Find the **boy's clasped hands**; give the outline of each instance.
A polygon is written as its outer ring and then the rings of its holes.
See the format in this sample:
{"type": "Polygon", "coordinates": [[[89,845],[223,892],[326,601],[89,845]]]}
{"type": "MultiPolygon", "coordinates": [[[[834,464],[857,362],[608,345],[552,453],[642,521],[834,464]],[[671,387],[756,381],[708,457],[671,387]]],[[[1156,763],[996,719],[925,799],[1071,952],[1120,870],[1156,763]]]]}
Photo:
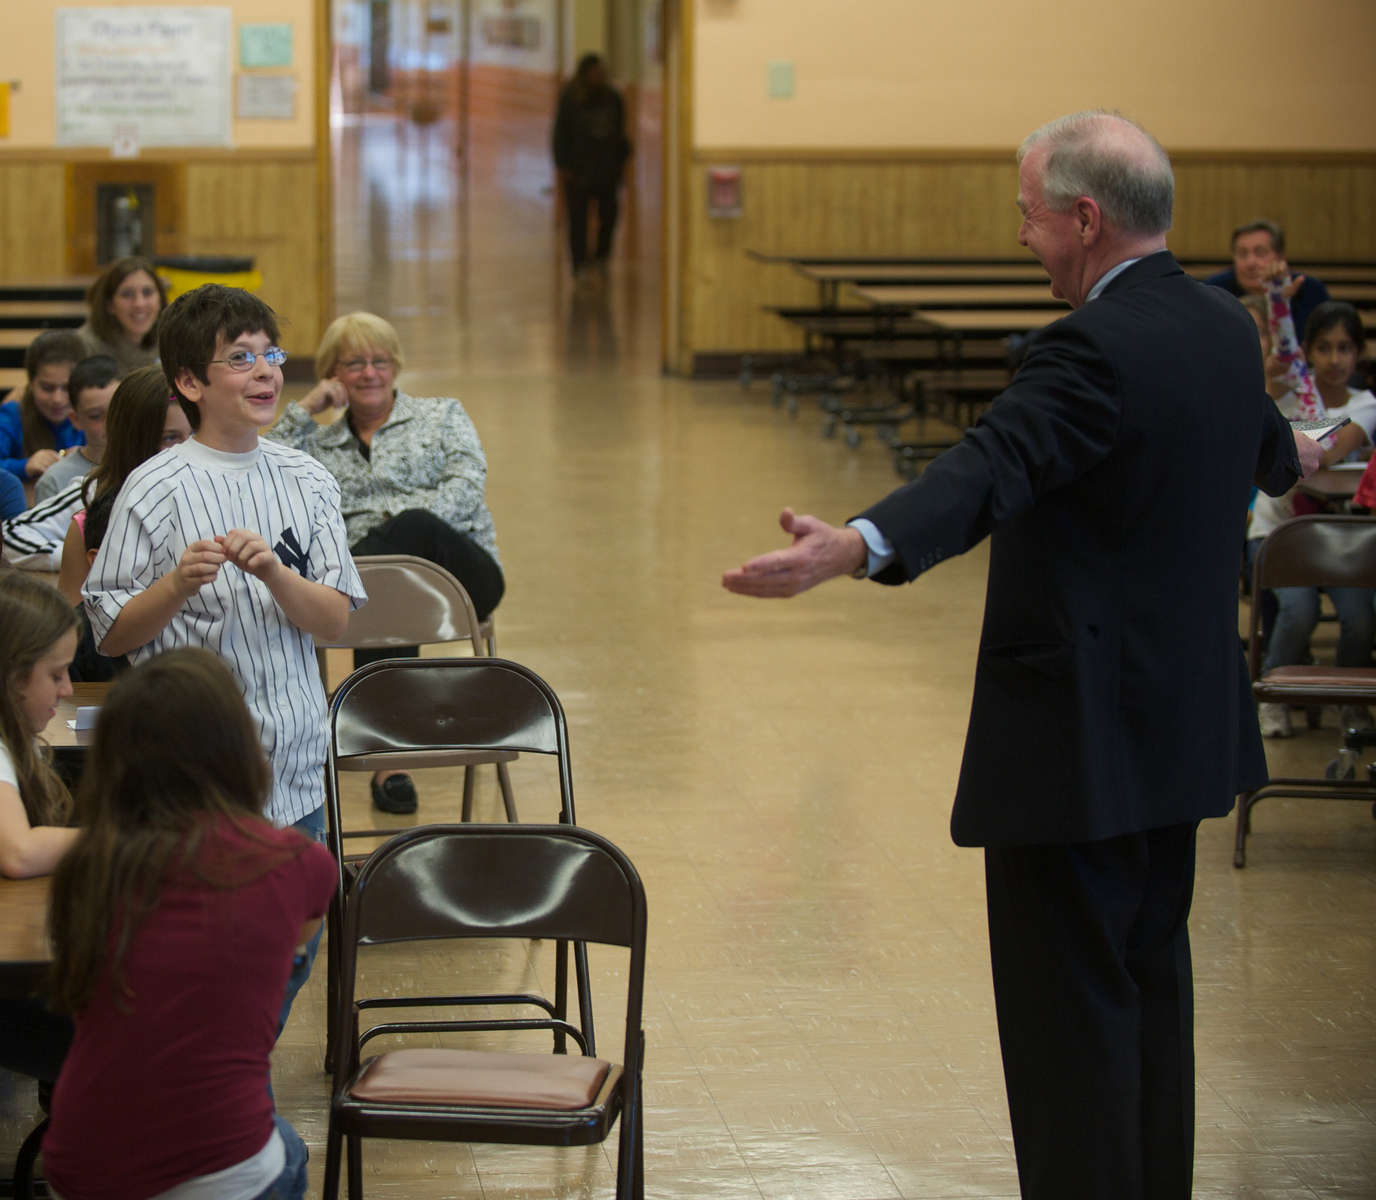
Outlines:
{"type": "Polygon", "coordinates": [[[175,572],[182,585],[183,594],[188,598],[216,579],[222,565],[227,562],[267,583],[281,565],[280,561],[261,535],[248,530],[234,529],[227,534],[194,541],[188,545],[181,558],[175,572]]]}

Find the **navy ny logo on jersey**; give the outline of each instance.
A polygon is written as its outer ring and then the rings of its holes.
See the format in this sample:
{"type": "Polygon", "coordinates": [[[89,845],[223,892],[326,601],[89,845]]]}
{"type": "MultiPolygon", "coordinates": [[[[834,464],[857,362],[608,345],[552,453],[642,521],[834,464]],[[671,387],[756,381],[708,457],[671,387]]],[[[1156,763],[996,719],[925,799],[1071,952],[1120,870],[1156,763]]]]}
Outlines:
{"type": "Polygon", "coordinates": [[[274,547],[274,551],[281,561],[288,567],[295,570],[304,576],[307,563],[307,556],[300,546],[290,526],[283,530],[281,538],[274,547]]]}

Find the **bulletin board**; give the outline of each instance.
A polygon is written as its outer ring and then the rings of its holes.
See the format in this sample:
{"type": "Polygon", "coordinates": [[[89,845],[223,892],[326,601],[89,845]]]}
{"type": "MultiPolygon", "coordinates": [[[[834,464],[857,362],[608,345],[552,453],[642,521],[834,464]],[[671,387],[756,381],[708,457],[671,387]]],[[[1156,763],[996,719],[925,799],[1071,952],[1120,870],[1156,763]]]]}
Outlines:
{"type": "Polygon", "coordinates": [[[130,141],[135,147],[184,146],[226,146],[231,144],[231,58],[233,46],[230,7],[119,6],[62,8],[56,13],[55,144],[68,147],[111,146],[130,141]]]}

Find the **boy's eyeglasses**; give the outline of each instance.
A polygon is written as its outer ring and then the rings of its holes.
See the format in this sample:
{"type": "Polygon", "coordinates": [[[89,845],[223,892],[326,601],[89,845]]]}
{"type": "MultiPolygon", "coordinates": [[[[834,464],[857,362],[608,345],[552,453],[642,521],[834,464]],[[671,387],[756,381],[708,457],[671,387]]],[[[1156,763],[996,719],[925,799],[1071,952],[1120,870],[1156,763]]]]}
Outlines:
{"type": "Polygon", "coordinates": [[[356,374],[362,372],[365,368],[370,367],[377,372],[384,372],[393,366],[393,360],[389,357],[377,357],[369,359],[355,359],[339,362],[336,367],[337,371],[348,374],[356,374]]]}
{"type": "Polygon", "coordinates": [[[223,363],[236,372],[248,371],[260,357],[269,365],[279,367],[283,365],[287,359],[287,353],[279,347],[272,346],[259,355],[246,349],[235,349],[221,359],[210,360],[211,363],[223,363]]]}

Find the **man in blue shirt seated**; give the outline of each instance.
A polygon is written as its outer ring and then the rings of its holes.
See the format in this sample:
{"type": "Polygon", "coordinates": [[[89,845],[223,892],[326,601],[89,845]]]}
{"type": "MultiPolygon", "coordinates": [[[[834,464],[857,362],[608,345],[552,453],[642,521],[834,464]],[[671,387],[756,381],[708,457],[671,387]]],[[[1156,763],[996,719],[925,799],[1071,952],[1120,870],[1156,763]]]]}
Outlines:
{"type": "MultiPolygon", "coordinates": [[[[1258,219],[1239,226],[1232,232],[1231,247],[1233,266],[1207,278],[1204,282],[1221,287],[1238,297],[1249,293],[1264,295],[1266,282],[1278,261],[1283,261],[1285,254],[1285,233],[1280,226],[1270,220],[1258,219]]],[[[1303,284],[1291,300],[1291,309],[1297,336],[1303,340],[1307,319],[1316,307],[1330,298],[1325,285],[1316,278],[1306,275],[1303,284]]]]}

